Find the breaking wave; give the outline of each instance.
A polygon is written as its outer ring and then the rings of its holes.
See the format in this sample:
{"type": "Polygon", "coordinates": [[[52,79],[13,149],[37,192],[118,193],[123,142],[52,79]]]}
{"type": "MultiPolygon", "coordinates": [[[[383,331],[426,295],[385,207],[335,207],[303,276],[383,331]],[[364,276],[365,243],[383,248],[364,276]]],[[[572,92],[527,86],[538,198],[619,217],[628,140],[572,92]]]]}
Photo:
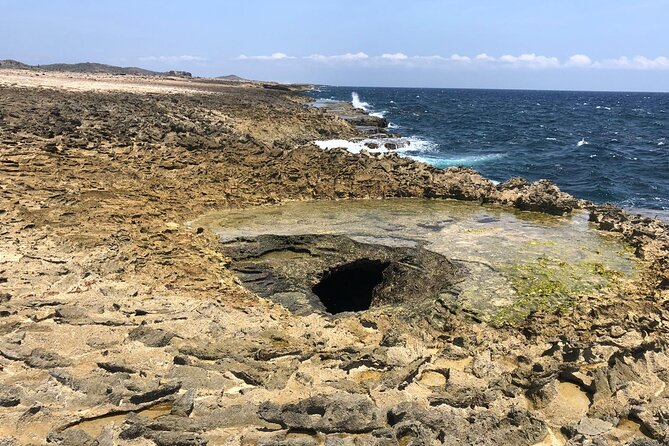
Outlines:
{"type": "Polygon", "coordinates": [[[327,150],[341,148],[357,155],[364,150],[370,153],[386,153],[393,152],[405,157],[420,161],[438,168],[443,168],[453,166],[474,166],[504,157],[506,153],[496,153],[484,155],[461,156],[449,158],[445,158],[437,152],[438,145],[431,141],[415,137],[405,138],[370,138],[354,141],[339,139],[315,141],[316,145],[322,149],[327,150]]]}
{"type": "Polygon", "coordinates": [[[342,148],[352,153],[360,153],[363,149],[370,153],[382,153],[395,152],[402,155],[412,154],[413,155],[421,153],[434,151],[438,145],[433,142],[415,137],[403,137],[399,138],[370,138],[354,141],[339,139],[314,141],[314,143],[322,149],[327,150],[338,148],[342,148]]]}

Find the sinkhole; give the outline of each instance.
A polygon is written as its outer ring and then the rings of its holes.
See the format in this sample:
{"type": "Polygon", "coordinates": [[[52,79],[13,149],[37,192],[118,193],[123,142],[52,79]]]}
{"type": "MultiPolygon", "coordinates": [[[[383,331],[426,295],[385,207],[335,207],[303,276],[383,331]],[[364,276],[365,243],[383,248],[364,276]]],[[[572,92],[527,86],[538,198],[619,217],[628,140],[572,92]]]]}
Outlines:
{"type": "Polygon", "coordinates": [[[325,272],[321,280],[312,289],[313,293],[318,297],[329,313],[334,314],[345,312],[354,312],[368,310],[372,301],[375,287],[383,282],[383,272],[391,263],[370,259],[361,259],[335,267],[325,272]]]}

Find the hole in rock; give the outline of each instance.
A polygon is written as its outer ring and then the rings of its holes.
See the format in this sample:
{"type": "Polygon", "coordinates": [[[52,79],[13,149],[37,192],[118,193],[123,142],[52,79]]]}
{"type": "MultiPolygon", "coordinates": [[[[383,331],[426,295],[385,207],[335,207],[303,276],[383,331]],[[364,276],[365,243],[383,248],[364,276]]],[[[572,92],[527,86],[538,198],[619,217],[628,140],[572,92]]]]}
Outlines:
{"type": "Polygon", "coordinates": [[[374,288],[383,281],[383,272],[391,263],[368,259],[362,259],[330,269],[324,276],[320,282],[314,286],[312,290],[319,298],[329,313],[334,314],[350,311],[361,311],[369,309],[373,296],[374,288]]]}

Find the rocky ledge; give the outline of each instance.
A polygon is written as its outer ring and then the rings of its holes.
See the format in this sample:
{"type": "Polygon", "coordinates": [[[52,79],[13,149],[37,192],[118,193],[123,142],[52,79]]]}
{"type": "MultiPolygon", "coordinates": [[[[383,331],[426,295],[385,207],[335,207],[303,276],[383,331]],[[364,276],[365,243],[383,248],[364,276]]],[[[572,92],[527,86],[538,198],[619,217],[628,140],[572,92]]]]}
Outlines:
{"type": "MultiPolygon", "coordinates": [[[[183,223],[211,210],[295,200],[400,197],[456,198],[559,214],[591,205],[573,198],[547,182],[529,183],[516,179],[497,186],[469,168],[437,169],[393,155],[355,155],[339,150],[323,151],[309,143],[315,139],[360,137],[358,129],[332,114],[306,107],[306,99],[290,91],[263,88],[262,84],[159,78],[149,81],[129,76],[111,78],[56,74],[34,77],[32,72],[4,70],[0,75],[0,444],[112,445],[117,444],[407,445],[411,444],[484,445],[660,445],[669,442],[669,376],[667,262],[667,229],[661,223],[629,215],[615,208],[592,208],[593,225],[630,243],[644,262],[638,280],[603,298],[582,297],[570,311],[535,312],[517,326],[495,327],[444,309],[437,318],[407,318],[392,305],[373,305],[366,311],[331,314],[316,311],[299,314],[247,290],[230,268],[248,256],[272,256],[260,240],[226,254],[214,234],[183,223]]],[[[424,252],[388,251],[338,240],[352,251],[348,260],[366,258],[401,267],[418,264],[432,281],[429,264],[440,264],[445,272],[438,285],[446,288],[457,276],[447,261],[424,252]]],[[[283,281],[294,277],[307,291],[328,278],[285,267],[305,253],[290,249],[272,255],[285,256],[283,281]]],[[[334,257],[322,254],[322,265],[333,277],[345,271],[330,266],[334,257]]],[[[325,251],[325,241],[311,240],[308,249],[325,251]]]]}

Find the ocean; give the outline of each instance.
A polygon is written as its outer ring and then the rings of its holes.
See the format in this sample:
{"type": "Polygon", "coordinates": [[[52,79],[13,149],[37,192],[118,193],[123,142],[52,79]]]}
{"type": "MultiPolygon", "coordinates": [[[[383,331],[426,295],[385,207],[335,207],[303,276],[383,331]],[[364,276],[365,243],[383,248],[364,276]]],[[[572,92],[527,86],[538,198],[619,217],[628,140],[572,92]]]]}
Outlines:
{"type": "Polygon", "coordinates": [[[666,218],[669,210],[669,93],[527,91],[450,89],[339,87],[322,86],[310,94],[317,100],[352,101],[355,106],[390,120],[390,129],[406,138],[408,145],[399,149],[402,155],[423,161],[440,168],[457,165],[470,166],[495,181],[504,181],[513,176],[520,176],[532,181],[546,177],[556,183],[562,190],[597,203],[610,202],[629,209],[655,212],[666,218]]]}

